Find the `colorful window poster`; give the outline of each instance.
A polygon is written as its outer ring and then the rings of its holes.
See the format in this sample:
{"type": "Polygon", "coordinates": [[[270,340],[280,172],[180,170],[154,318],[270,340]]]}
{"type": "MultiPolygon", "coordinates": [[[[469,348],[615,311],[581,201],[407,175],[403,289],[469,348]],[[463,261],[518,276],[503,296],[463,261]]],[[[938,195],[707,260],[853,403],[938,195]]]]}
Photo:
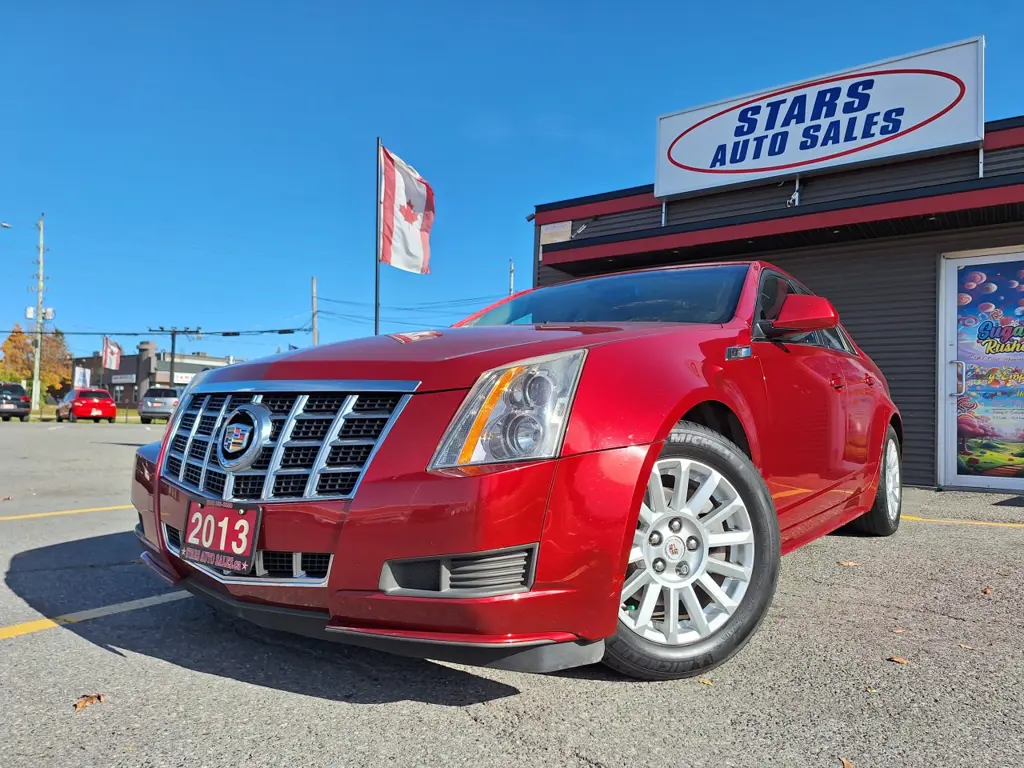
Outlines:
{"type": "Polygon", "coordinates": [[[957,435],[958,475],[1024,478],[1024,260],[967,266],[958,271],[957,343],[959,366],[957,409],[957,435]]]}

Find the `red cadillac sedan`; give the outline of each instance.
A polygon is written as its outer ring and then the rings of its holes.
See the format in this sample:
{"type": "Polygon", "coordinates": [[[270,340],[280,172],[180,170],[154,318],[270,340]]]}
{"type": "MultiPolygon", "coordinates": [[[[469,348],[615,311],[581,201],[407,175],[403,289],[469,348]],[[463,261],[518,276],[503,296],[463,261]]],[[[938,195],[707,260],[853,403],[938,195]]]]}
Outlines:
{"type": "Polygon", "coordinates": [[[60,422],[66,420],[73,422],[85,419],[90,419],[97,423],[104,419],[114,424],[117,413],[116,403],[107,391],[100,389],[74,389],[65,396],[58,404],[56,411],[56,420],[60,422]]]}
{"type": "Polygon", "coordinates": [[[603,276],[523,292],[446,329],[352,340],[206,372],[186,389],[163,440],[138,450],[132,489],[144,559],[158,575],[228,613],[263,626],[408,655],[531,672],[547,672],[601,661],[623,674],[648,680],[693,676],[727,660],[747,643],[773,601],[781,555],[844,525],[873,537],[893,535],[900,523],[902,422],[883,375],[843,328],[831,303],[770,264],[754,262],[694,265],[603,276]]]}

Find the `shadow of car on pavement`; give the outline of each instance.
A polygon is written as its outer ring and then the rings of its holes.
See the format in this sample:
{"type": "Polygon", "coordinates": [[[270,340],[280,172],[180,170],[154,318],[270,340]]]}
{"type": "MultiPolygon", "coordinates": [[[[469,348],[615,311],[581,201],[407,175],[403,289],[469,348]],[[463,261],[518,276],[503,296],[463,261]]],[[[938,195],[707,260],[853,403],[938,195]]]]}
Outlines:
{"type": "MultiPolygon", "coordinates": [[[[369,704],[380,704],[408,700],[447,706],[464,706],[517,695],[518,688],[442,664],[271,631],[221,614],[193,597],[67,625],[48,631],[72,633],[119,656],[129,653],[152,657],[186,669],[256,685],[330,700],[369,704]]],[[[140,546],[133,531],[93,537],[25,551],[13,556],[4,581],[9,588],[37,612],[51,617],[167,593],[169,589],[139,561],[140,546]]],[[[192,685],[202,685],[201,679],[194,677],[192,685]]]]}

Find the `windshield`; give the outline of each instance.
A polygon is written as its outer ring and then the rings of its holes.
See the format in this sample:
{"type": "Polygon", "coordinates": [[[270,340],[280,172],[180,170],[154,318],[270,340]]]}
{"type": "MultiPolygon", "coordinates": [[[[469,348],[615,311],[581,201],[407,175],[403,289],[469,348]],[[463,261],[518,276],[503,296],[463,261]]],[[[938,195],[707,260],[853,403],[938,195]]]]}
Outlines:
{"type": "Polygon", "coordinates": [[[748,266],[743,264],[686,268],[621,274],[541,288],[515,298],[466,323],[466,326],[488,326],[517,324],[643,322],[690,323],[725,323],[733,317],[748,266]]]}
{"type": "Polygon", "coordinates": [[[0,393],[4,393],[17,396],[22,396],[26,394],[26,392],[22,386],[17,384],[0,384],[0,393]]]}

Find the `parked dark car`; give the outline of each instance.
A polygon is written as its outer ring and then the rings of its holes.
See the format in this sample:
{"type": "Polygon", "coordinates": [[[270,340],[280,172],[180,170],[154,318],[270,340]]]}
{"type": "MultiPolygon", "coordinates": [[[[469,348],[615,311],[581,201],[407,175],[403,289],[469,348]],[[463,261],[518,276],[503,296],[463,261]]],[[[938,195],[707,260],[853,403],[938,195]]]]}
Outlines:
{"type": "Polygon", "coordinates": [[[18,418],[24,422],[28,421],[30,412],[31,400],[26,391],[20,384],[0,382],[0,419],[6,422],[13,418],[18,418]]]}

